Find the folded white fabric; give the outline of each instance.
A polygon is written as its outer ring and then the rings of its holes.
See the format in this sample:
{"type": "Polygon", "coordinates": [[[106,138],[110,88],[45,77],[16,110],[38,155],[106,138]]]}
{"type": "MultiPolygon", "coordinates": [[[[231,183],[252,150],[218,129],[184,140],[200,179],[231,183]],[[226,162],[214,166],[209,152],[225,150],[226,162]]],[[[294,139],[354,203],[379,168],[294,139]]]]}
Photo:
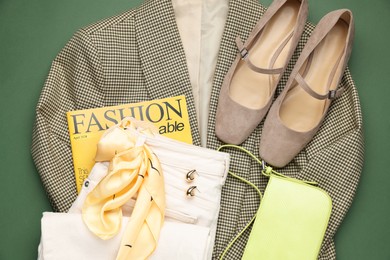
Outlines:
{"type": "MultiPolygon", "coordinates": [[[[166,203],[165,221],[161,233],[157,248],[150,259],[211,259],[215,236],[220,203],[222,185],[224,184],[229,166],[229,154],[191,145],[160,136],[142,136],[145,142],[159,158],[165,179],[166,203]],[[194,172],[192,181],[188,183],[187,176],[188,172],[194,172]],[[192,189],[194,196],[187,196],[192,189]]],[[[115,259],[122,234],[135,202],[131,199],[123,208],[123,223],[121,233],[109,240],[103,241],[93,235],[82,222],[81,209],[87,195],[100,181],[107,173],[108,163],[96,163],[88,177],[84,182],[81,192],[68,213],[44,213],[42,220],[42,234],[40,248],[40,259],[115,259]]]]}
{"type": "MultiPolygon", "coordinates": [[[[65,213],[55,213],[45,212],[41,220],[42,228],[41,241],[38,260],[67,260],[71,259],[84,260],[104,260],[115,259],[118,252],[118,248],[125,226],[124,224],[119,234],[108,240],[102,240],[91,233],[83,222],[81,214],[65,213]]],[[[161,231],[158,247],[150,259],[154,260],[173,259],[204,259],[207,252],[209,232],[209,228],[189,224],[174,222],[166,220],[161,231]]],[[[128,222],[128,217],[124,217],[123,220],[128,222]]]]}

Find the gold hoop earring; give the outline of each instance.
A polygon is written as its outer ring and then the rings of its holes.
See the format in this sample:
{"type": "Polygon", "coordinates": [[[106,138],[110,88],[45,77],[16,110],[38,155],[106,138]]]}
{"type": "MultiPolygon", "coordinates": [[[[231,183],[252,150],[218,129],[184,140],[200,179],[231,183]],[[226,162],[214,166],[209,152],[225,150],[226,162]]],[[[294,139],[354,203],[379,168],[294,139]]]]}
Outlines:
{"type": "Polygon", "coordinates": [[[186,181],[190,183],[191,182],[195,179],[195,175],[199,175],[195,169],[194,169],[190,171],[186,174],[186,181]]]}
{"type": "Polygon", "coordinates": [[[197,189],[197,186],[192,186],[188,188],[186,192],[187,197],[191,197],[195,196],[195,190],[198,190],[199,192],[199,189],[197,189]]]}

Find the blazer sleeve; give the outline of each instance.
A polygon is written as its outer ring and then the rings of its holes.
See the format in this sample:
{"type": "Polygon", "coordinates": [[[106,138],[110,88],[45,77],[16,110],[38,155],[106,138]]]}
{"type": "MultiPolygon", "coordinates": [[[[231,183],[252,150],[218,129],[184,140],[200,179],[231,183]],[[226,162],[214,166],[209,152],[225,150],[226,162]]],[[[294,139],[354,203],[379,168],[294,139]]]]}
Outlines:
{"type": "Polygon", "coordinates": [[[67,111],[103,106],[103,96],[101,91],[103,83],[103,70],[99,59],[98,52],[88,34],[80,29],[71,39],[57,56],[52,63],[50,71],[40,96],[36,109],[36,121],[33,129],[32,142],[32,156],[49,199],[54,210],[63,212],[68,210],[77,195],[70,144],[66,115],[67,111]]]}
{"type": "Polygon", "coordinates": [[[363,165],[364,149],[364,140],[361,125],[360,127],[353,129],[324,149],[310,161],[302,171],[301,176],[305,179],[314,179],[321,185],[319,186],[328,192],[332,199],[332,211],[319,259],[335,259],[335,252],[333,238],[338,228],[343,220],[353,201],[360,177],[363,165]]]}

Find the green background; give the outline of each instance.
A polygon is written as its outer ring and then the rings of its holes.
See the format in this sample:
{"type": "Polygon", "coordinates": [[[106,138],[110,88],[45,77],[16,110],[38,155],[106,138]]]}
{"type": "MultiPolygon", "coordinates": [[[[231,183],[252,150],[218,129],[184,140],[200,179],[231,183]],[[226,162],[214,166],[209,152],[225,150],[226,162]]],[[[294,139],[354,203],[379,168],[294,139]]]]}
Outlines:
{"type": "MultiPolygon", "coordinates": [[[[100,19],[113,15],[140,4],[143,0],[62,0],[0,0],[0,158],[1,162],[0,193],[0,260],[36,259],[40,233],[40,220],[42,212],[51,210],[49,203],[30,155],[31,135],[35,114],[34,110],[52,60],[77,29],[100,19]]],[[[356,23],[356,34],[353,52],[349,65],[359,93],[363,112],[365,136],[365,163],[361,179],[354,202],[336,237],[337,258],[341,260],[358,259],[390,259],[390,172],[386,166],[389,159],[390,141],[389,143],[390,118],[388,114],[390,106],[390,88],[389,84],[390,64],[390,0],[310,0],[310,20],[315,23],[327,12],[341,8],[349,8],[354,12],[356,23]]],[[[264,0],[262,3],[268,6],[272,0],[264,0]]]]}

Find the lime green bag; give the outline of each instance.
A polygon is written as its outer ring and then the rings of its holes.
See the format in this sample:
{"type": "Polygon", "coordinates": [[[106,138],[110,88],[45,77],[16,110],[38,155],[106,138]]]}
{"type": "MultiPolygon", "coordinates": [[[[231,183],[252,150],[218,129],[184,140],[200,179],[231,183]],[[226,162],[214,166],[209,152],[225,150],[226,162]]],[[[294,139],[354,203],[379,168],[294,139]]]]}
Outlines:
{"type": "MultiPolygon", "coordinates": [[[[266,188],[263,197],[256,186],[234,174],[230,173],[254,187],[259,193],[261,197],[261,203],[256,215],[252,220],[229,245],[221,257],[221,259],[234,242],[253,221],[254,222],[242,259],[247,260],[313,260],[317,259],[322,243],[331,213],[332,204],[330,196],[323,190],[316,186],[316,182],[308,182],[288,177],[276,172],[271,167],[263,165],[263,174],[269,177],[269,181],[266,188]]],[[[248,151],[241,147],[230,145],[226,145],[219,148],[230,147],[237,148],[247,153],[260,163],[261,161],[248,151]]]]}

